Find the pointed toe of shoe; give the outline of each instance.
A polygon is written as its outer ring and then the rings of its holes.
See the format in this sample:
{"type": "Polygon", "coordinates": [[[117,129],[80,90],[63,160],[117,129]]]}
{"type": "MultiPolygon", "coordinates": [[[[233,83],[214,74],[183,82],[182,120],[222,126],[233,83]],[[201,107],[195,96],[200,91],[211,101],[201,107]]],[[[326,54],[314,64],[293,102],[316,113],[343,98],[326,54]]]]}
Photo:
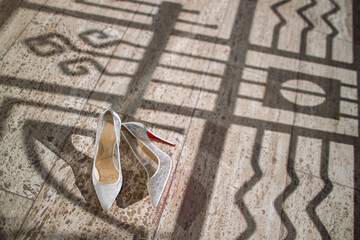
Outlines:
{"type": "Polygon", "coordinates": [[[154,207],[157,207],[158,203],[159,203],[165,187],[165,184],[157,183],[155,181],[149,180],[147,184],[148,194],[149,192],[150,200],[151,202],[154,207]]]}
{"type": "Polygon", "coordinates": [[[168,157],[163,159],[163,161],[159,167],[157,173],[150,178],[147,183],[147,187],[152,205],[155,207],[158,205],[164,192],[167,183],[169,178],[172,167],[172,162],[170,158],[171,157],[168,157]]]}
{"type": "Polygon", "coordinates": [[[104,212],[107,212],[110,208],[115,200],[116,196],[115,197],[111,196],[112,197],[108,196],[105,196],[97,194],[98,199],[104,212]]]}
{"type": "Polygon", "coordinates": [[[121,189],[122,185],[122,179],[118,179],[120,180],[117,183],[113,184],[104,184],[100,183],[95,180],[94,183],[95,192],[96,192],[98,198],[104,212],[107,212],[110,208],[114,202],[121,189]]]}
{"type": "Polygon", "coordinates": [[[101,198],[98,196],[99,201],[103,210],[105,213],[108,212],[108,211],[112,205],[114,201],[115,200],[110,201],[112,200],[105,198],[101,198]]]}

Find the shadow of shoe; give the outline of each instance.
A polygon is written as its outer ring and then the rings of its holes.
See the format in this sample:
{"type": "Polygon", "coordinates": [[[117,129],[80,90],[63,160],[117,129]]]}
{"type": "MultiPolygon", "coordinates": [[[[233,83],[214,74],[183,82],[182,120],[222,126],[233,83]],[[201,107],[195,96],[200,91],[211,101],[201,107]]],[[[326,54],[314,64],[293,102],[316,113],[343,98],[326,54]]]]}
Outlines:
{"type": "MultiPolygon", "coordinates": [[[[29,159],[45,180],[50,172],[46,171],[46,167],[42,165],[41,158],[41,154],[36,151],[35,142],[38,141],[69,165],[73,172],[74,176],[74,183],[80,192],[87,207],[100,210],[101,208],[94,189],[91,176],[93,161],[94,144],[96,135],[95,131],[84,128],[71,127],[53,123],[30,120],[25,122],[23,130],[23,137],[27,154],[29,159]]],[[[121,164],[123,176],[123,184],[122,189],[116,200],[116,205],[121,208],[125,208],[147,197],[148,194],[146,184],[148,179],[146,171],[134,155],[126,142],[122,138],[120,148],[121,164]]]]}
{"type": "Polygon", "coordinates": [[[120,193],[116,199],[116,205],[121,208],[126,208],[131,205],[147,197],[148,193],[146,183],[148,179],[147,174],[145,170],[141,164],[136,158],[128,145],[122,137],[120,147],[121,164],[123,176],[123,184],[122,189],[120,193]]]}
{"type": "Polygon", "coordinates": [[[93,161],[92,152],[93,154],[93,148],[96,132],[83,129],[75,128],[74,130],[68,138],[62,150],[63,157],[62,158],[71,168],[74,174],[75,180],[75,185],[76,185],[87,204],[97,209],[102,210],[97,198],[96,197],[95,189],[94,189],[91,177],[93,161]]]}
{"type": "Polygon", "coordinates": [[[24,142],[26,147],[26,151],[28,158],[45,180],[50,172],[46,171],[46,167],[42,165],[41,156],[42,152],[38,153],[36,149],[36,141],[38,141],[69,165],[73,172],[75,181],[74,183],[80,192],[88,207],[101,210],[101,208],[96,197],[96,194],[92,184],[91,175],[92,165],[93,159],[90,155],[93,147],[93,142],[95,138],[95,132],[90,130],[66,126],[53,123],[29,120],[24,123],[23,136],[24,142]]]}

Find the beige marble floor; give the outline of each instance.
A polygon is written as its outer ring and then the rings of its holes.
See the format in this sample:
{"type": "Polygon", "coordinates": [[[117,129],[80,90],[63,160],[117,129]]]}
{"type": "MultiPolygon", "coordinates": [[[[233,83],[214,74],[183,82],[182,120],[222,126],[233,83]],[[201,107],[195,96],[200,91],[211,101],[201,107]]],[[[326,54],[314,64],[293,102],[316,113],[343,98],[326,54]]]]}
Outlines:
{"type": "Polygon", "coordinates": [[[360,239],[360,149],[359,130],[360,2],[353,0],[171,0],[167,1],[157,0],[0,0],[0,204],[0,239],[322,239],[360,239]],[[91,175],[97,117],[105,109],[110,107],[117,111],[124,121],[137,120],[159,135],[176,143],[176,148],[157,143],[158,147],[172,157],[174,166],[163,198],[157,208],[152,208],[146,187],[147,175],[125,142],[121,142],[121,157],[124,185],[109,213],[103,213],[92,186],[91,175]]]}

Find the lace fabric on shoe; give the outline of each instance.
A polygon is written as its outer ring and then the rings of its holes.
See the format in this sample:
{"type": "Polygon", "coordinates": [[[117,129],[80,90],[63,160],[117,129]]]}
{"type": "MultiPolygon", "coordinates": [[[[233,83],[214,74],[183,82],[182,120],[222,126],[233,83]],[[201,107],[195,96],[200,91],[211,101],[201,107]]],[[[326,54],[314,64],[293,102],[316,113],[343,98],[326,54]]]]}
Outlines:
{"type": "Polygon", "coordinates": [[[124,123],[123,126],[125,126],[126,130],[123,130],[123,135],[129,144],[133,152],[137,158],[142,164],[148,173],[149,181],[148,179],[147,185],[148,191],[152,202],[155,207],[158,203],[159,202],[171,172],[172,165],[172,161],[170,157],[154,145],[150,140],[147,134],[146,128],[142,124],[138,123],[137,124],[131,123],[124,123]],[[158,163],[157,171],[148,167],[154,165],[148,164],[149,158],[158,163]],[[127,129],[129,133],[126,132],[127,129]]]}

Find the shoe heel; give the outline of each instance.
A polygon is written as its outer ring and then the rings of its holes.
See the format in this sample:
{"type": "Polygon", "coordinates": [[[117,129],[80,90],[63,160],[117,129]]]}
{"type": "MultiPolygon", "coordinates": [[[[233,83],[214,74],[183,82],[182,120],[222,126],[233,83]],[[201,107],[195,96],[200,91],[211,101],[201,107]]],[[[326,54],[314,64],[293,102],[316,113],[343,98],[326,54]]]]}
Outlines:
{"type": "Polygon", "coordinates": [[[171,146],[175,146],[175,144],[164,139],[156,135],[150,131],[148,129],[147,134],[150,139],[154,139],[169,145],[171,146]]]}

